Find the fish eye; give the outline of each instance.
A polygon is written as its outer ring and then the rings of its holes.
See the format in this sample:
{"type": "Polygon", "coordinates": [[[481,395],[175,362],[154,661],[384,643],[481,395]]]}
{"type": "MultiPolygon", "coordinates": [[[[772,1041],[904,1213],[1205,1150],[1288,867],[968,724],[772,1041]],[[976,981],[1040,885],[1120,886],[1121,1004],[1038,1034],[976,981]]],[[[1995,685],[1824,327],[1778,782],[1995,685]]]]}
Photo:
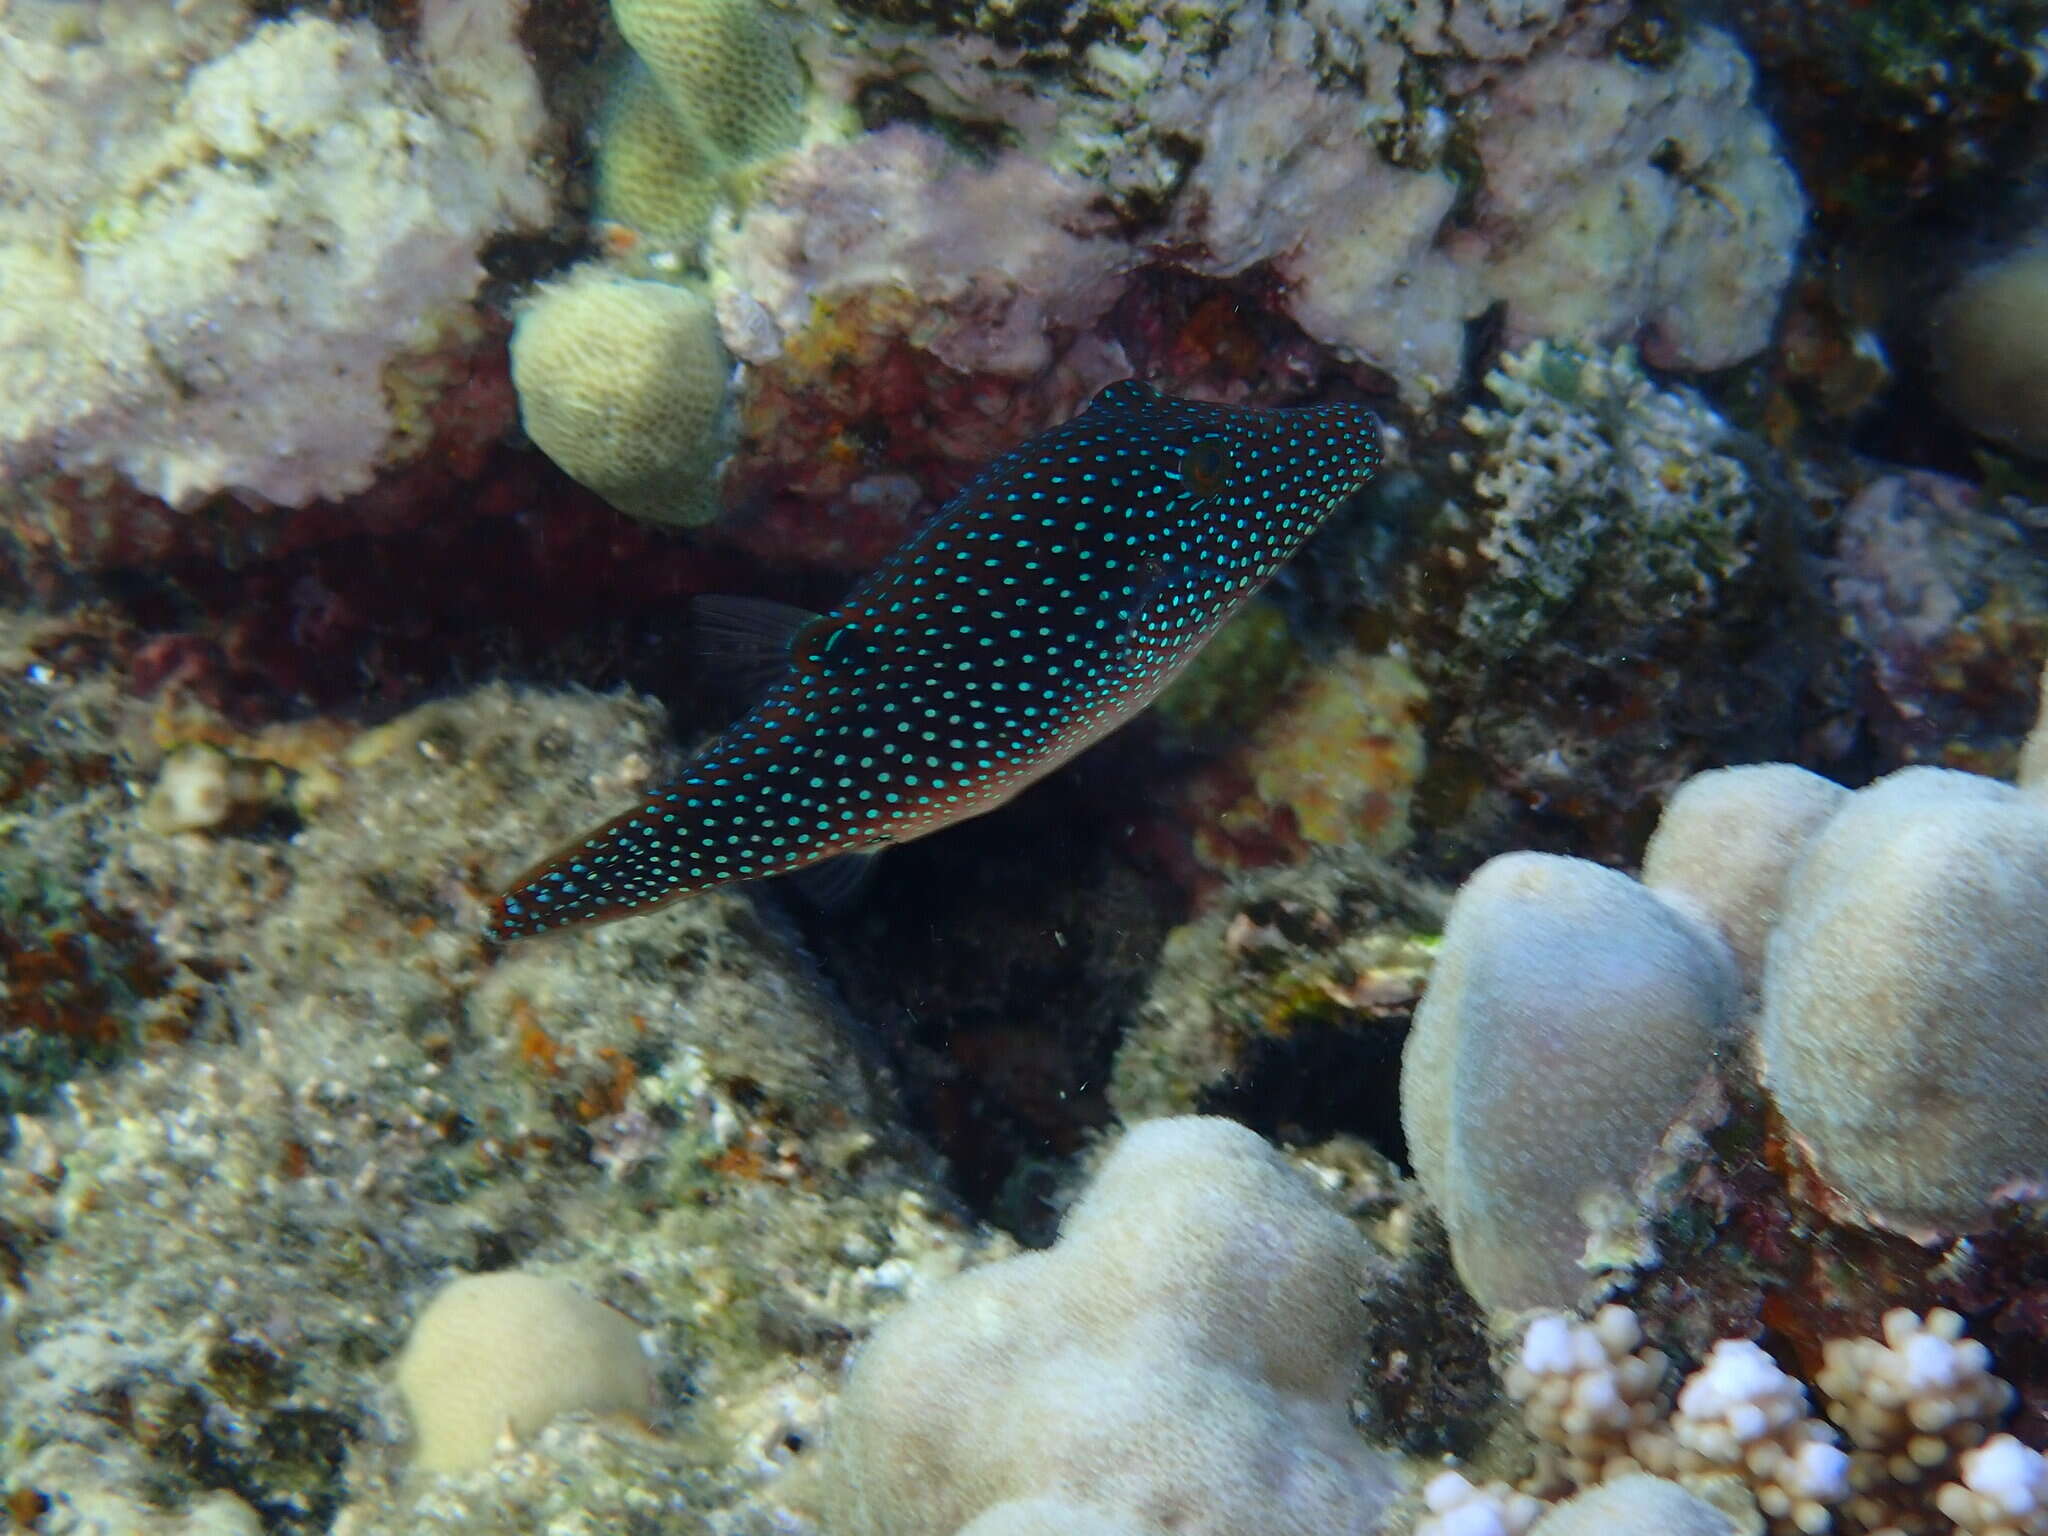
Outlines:
{"type": "Polygon", "coordinates": [[[1195,442],[1183,456],[1180,468],[1184,483],[1199,495],[1207,497],[1222,493],[1235,471],[1235,460],[1224,440],[1208,436],[1195,442]]]}

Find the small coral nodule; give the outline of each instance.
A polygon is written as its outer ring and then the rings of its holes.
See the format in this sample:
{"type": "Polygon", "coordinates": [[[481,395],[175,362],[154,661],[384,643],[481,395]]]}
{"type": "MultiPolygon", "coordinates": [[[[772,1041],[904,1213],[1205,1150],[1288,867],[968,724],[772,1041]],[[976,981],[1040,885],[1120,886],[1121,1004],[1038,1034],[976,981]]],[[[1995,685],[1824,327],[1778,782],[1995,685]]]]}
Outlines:
{"type": "Polygon", "coordinates": [[[616,275],[592,264],[536,292],[517,320],[511,345],[512,371],[525,430],[554,463],[621,510],[648,520],[683,525],[707,523],[718,514],[717,469],[728,444],[728,383],[730,368],[708,301],[689,289],[616,275]]]}
{"type": "Polygon", "coordinates": [[[632,1320],[556,1278],[507,1271],[461,1277],[440,1290],[417,1318],[397,1367],[397,1381],[416,1428],[415,1464],[430,1472],[462,1471],[488,1463],[502,1441],[525,1439],[565,1412],[644,1415],[654,1402],[654,1375],[632,1320]]]}

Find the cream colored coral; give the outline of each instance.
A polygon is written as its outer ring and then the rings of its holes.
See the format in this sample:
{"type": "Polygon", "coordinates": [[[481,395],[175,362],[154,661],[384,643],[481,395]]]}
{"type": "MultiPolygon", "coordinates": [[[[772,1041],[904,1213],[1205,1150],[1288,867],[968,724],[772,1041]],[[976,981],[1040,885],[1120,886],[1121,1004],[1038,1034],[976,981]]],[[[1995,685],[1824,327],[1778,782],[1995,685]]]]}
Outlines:
{"type": "Polygon", "coordinates": [[[1777,919],[1785,881],[1810,840],[1850,795],[1847,788],[1790,764],[1762,764],[1707,771],[1688,778],[1670,799],[1645,850],[1641,879],[1654,893],[1692,915],[1727,941],[1749,992],[1761,985],[1768,936],[1777,919]]]}
{"type": "Polygon", "coordinates": [[[1503,1375],[1508,1396],[1521,1405],[1525,1423],[1539,1443],[1538,1492],[1557,1492],[1564,1486],[1587,1487],[1662,1458],[1646,1443],[1663,1419],[1669,1402],[1663,1391],[1671,1363],[1663,1353],[1646,1345],[1635,1314],[1621,1305],[1607,1305],[1588,1324],[1551,1312],[1529,1322],[1516,1356],[1503,1375]]]}
{"type": "Polygon", "coordinates": [[[2021,248],[1967,275],[1932,311],[1929,339],[1938,391],[1942,402],[1965,427],[2035,458],[2048,457],[2048,228],[2035,231],[2021,248]]]}
{"type": "Polygon", "coordinates": [[[1654,1253],[1646,1216],[1668,1197],[1700,1124],[1717,1114],[1716,1060],[1739,1012],[1740,984],[1724,944],[1625,875],[1589,861],[1536,853],[1510,853],[1491,859],[1460,889],[1446,921],[1442,946],[1402,1057],[1401,1113],[1418,1181],[1443,1217],[1459,1279],[1496,1320],[1531,1308],[1576,1306],[1613,1271],[1642,1263],[1654,1253]]]}
{"type": "Polygon", "coordinates": [[[1960,1458],[1961,1483],[1945,1484],[1936,1494],[1936,1506],[1967,1536],[2048,1536],[2048,1457],[2008,1435],[2000,1434],[1960,1458]]]}
{"type": "Polygon", "coordinates": [[[1755,1035],[1761,1077],[1790,1137],[1849,1215],[1925,1240],[1985,1228],[2000,1207],[2048,1188],[2048,803],[2039,796],[1969,773],[1917,765],[1900,770],[1849,797],[1816,833],[1784,885],[1781,917],[1771,938],[1755,1035]]]}
{"type": "Polygon", "coordinates": [[[860,1352],[834,1422],[830,1468],[835,1536],[953,1536],[961,1531],[1049,1531],[1047,1508],[1084,1510],[1137,1531],[1198,1536],[1361,1536],[1378,1531],[1403,1482],[1396,1457],[1367,1445],[1352,1426],[1346,1404],[1363,1352],[1364,1241],[1307,1180],[1249,1129],[1216,1118],[1154,1120],[1129,1132],[1068,1216],[1054,1248],[986,1266],[949,1281],[888,1322],[860,1352]]]}
{"type": "Polygon", "coordinates": [[[1906,1309],[1895,1309],[1883,1317],[1883,1339],[1828,1340],[1815,1384],[1826,1400],[1828,1417],[1841,1428],[1851,1445],[1850,1480],[1854,1491],[1845,1508],[1866,1529],[1881,1529],[1902,1499],[1919,1497],[1913,1491],[1938,1477],[1953,1474],[1956,1454],[1980,1445],[2013,1401],[2013,1388],[1990,1372],[1990,1355],[1981,1343],[1963,1337],[1963,1318],[1948,1309],[1933,1309],[1923,1318],[1906,1309]]]}
{"type": "Polygon", "coordinates": [[[653,1372],[633,1321],[557,1279],[515,1272],[497,1272],[460,1278],[440,1290],[417,1319],[397,1366],[397,1381],[416,1429],[415,1463],[427,1471],[448,1472],[483,1465],[504,1442],[524,1439],[564,1413],[645,1414],[654,1402],[653,1372]]]}
{"type": "Polygon", "coordinates": [[[1690,1376],[1680,1391],[1669,1430],[1680,1447],[1676,1465],[1681,1474],[1732,1472],[1753,1490],[1759,1509],[1780,1528],[1812,1536],[1831,1529],[1830,1507],[1848,1496],[1848,1457],[1835,1445],[1833,1432],[1810,1416],[1804,1387],[1751,1341],[1728,1339],[1716,1343],[1701,1368],[1690,1376]]]}
{"type": "Polygon", "coordinates": [[[622,510],[653,521],[686,524],[706,522],[717,514],[716,469],[725,448],[724,416],[730,367],[708,302],[687,289],[617,275],[592,264],[536,292],[518,318],[511,346],[513,376],[527,433],[562,469],[622,510]]]}
{"type": "Polygon", "coordinates": [[[734,163],[775,152],[795,142],[801,130],[805,84],[802,69],[780,21],[758,0],[613,0],[613,13],[622,34],[651,73],[678,119],[712,153],[734,163]]]}

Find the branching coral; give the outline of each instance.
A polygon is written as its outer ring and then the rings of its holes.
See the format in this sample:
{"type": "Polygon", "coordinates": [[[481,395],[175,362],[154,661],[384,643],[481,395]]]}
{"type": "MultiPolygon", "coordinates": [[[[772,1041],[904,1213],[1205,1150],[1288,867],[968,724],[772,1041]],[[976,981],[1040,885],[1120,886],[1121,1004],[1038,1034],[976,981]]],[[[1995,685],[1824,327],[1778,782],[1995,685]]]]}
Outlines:
{"type": "MultiPolygon", "coordinates": [[[[1642,1346],[1640,1325],[1629,1310],[1610,1304],[1588,1324],[1550,1313],[1529,1322],[1504,1376],[1537,1447],[1537,1469],[1522,1491],[1540,1496],[1608,1484],[1646,1470],[1705,1491],[1740,1485],[1774,1532],[1795,1536],[1837,1531],[1885,1536],[1937,1531],[1937,1508],[1961,1530],[2030,1530],[2035,1485],[2045,1476],[2040,1457],[2006,1436],[1988,1438],[2013,1399],[2011,1387],[1990,1373],[1988,1351],[1963,1336],[1960,1316],[1938,1309],[1923,1317],[1900,1308],[1884,1318],[1885,1339],[1831,1339],[1814,1386],[1849,1446],[1810,1412],[1807,1389],[1749,1340],[1723,1339],[1673,1395],[1666,1355],[1642,1346]]],[[[1446,1488],[1438,1501],[1445,1510],[1466,1501],[1505,1511],[1516,1507],[1509,1489],[1446,1488]]]]}
{"type": "Polygon", "coordinates": [[[1659,387],[1645,376],[1632,353],[1584,354],[1539,343],[1505,358],[1486,381],[1498,405],[1467,411],[1463,424],[1479,441],[1472,487],[1484,528],[1477,546],[1491,573],[1467,599],[1459,620],[1460,633],[1490,651],[1517,649],[1572,606],[1589,603],[1656,621],[1710,604],[1723,583],[1749,561],[1748,540],[1758,501],[1748,470],[1725,452],[1731,431],[1709,405],[1688,389],[1659,387]]]}

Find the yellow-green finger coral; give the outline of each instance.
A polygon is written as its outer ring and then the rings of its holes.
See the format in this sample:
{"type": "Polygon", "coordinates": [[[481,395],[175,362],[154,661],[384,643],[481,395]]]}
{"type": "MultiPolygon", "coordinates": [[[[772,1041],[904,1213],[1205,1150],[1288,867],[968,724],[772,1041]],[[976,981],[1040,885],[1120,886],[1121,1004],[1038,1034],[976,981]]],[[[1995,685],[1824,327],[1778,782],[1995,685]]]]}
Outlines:
{"type": "Polygon", "coordinates": [[[690,525],[717,516],[716,471],[727,445],[725,410],[730,361],[719,339],[711,307],[704,298],[684,288],[617,275],[588,264],[534,294],[517,320],[511,345],[512,370],[524,427],[531,438],[558,466],[624,512],[653,521],[690,525]]]}
{"type": "Polygon", "coordinates": [[[779,20],[756,0],[613,0],[613,13],[621,33],[650,72],[680,122],[700,137],[708,150],[736,164],[792,145],[801,133],[805,78],[791,43],[779,20]]]}

